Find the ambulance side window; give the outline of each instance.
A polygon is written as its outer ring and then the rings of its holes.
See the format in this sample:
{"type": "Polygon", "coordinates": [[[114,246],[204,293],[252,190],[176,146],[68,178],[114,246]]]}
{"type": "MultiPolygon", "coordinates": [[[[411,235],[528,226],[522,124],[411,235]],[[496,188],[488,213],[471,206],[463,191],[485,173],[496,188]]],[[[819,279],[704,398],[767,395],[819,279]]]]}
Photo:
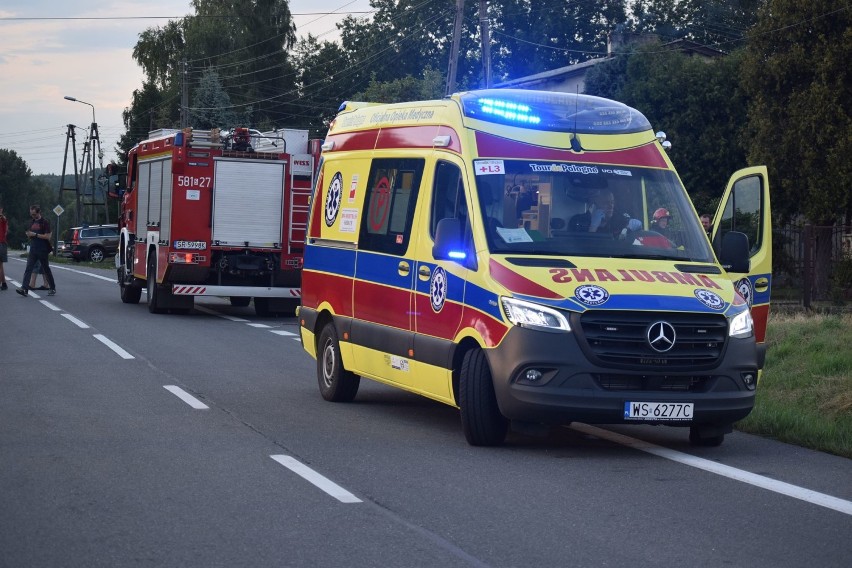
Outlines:
{"type": "Polygon", "coordinates": [[[468,219],[468,211],[461,171],[457,165],[448,162],[440,161],[436,166],[432,199],[430,221],[430,236],[434,239],[438,222],[445,218],[456,218],[461,220],[462,226],[466,230],[469,224],[468,219]]]}
{"type": "Polygon", "coordinates": [[[425,163],[425,159],[409,159],[390,158],[373,160],[368,183],[368,193],[365,199],[366,211],[362,218],[359,239],[359,249],[402,255],[406,251],[410,237],[419,187],[425,163]]]}

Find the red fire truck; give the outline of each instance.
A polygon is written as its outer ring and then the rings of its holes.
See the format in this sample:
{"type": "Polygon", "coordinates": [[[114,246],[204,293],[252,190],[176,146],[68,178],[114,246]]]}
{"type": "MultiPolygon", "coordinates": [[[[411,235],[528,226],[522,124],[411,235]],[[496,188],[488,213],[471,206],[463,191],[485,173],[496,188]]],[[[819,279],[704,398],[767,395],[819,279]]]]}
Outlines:
{"type": "Polygon", "coordinates": [[[190,311],[197,296],[227,297],[234,306],[248,306],[253,298],[257,315],[292,314],[299,303],[302,260],[314,172],[319,152],[319,141],[309,141],[307,130],[285,130],[263,133],[241,128],[229,130],[159,130],[130,150],[128,157],[127,189],[123,196],[119,223],[121,235],[116,264],[122,302],[137,304],[145,287],[149,312],[190,311]]]}

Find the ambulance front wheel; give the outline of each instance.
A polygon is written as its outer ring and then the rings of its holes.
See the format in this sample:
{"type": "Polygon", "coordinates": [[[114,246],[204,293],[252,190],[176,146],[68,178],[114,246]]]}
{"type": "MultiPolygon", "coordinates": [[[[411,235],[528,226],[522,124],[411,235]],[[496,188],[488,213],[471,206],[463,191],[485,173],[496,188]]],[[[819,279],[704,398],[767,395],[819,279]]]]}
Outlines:
{"type": "Polygon", "coordinates": [[[715,431],[708,432],[706,429],[699,427],[690,427],[689,439],[690,445],[702,447],[719,447],[723,442],[726,434],[715,431]]]}
{"type": "Polygon", "coordinates": [[[355,398],[360,384],[360,377],[344,368],[342,362],[337,332],[333,323],[329,322],[325,326],[320,334],[317,346],[317,368],[319,388],[323,399],[334,402],[350,402],[355,398]]]}
{"type": "Polygon", "coordinates": [[[507,434],[509,422],[500,412],[497,402],[492,377],[484,352],[480,349],[474,349],[465,353],[461,367],[459,389],[459,402],[462,425],[468,443],[475,446],[498,446],[504,442],[507,434]]]}

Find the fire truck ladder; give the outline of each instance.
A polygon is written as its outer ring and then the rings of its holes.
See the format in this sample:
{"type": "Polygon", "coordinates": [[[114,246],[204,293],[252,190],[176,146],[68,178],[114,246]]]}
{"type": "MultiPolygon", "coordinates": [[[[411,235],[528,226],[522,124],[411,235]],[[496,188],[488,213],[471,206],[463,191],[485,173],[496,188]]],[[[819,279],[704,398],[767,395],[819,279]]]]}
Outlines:
{"type": "Polygon", "coordinates": [[[296,187],[296,178],[291,167],[290,172],[290,182],[289,223],[288,254],[294,254],[294,244],[300,251],[304,251],[305,240],[306,241],[310,199],[312,188],[296,187]]]}

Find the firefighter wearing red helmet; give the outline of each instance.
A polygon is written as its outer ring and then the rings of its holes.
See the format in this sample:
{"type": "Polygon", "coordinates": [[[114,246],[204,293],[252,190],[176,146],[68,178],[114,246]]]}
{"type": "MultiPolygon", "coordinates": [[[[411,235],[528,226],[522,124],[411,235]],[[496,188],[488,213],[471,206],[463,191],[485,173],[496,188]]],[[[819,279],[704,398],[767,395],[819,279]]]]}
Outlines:
{"type": "Polygon", "coordinates": [[[655,210],[652,216],[651,230],[652,230],[663,235],[668,239],[673,241],[673,231],[669,226],[672,216],[668,209],[662,207],[655,210]]]}

